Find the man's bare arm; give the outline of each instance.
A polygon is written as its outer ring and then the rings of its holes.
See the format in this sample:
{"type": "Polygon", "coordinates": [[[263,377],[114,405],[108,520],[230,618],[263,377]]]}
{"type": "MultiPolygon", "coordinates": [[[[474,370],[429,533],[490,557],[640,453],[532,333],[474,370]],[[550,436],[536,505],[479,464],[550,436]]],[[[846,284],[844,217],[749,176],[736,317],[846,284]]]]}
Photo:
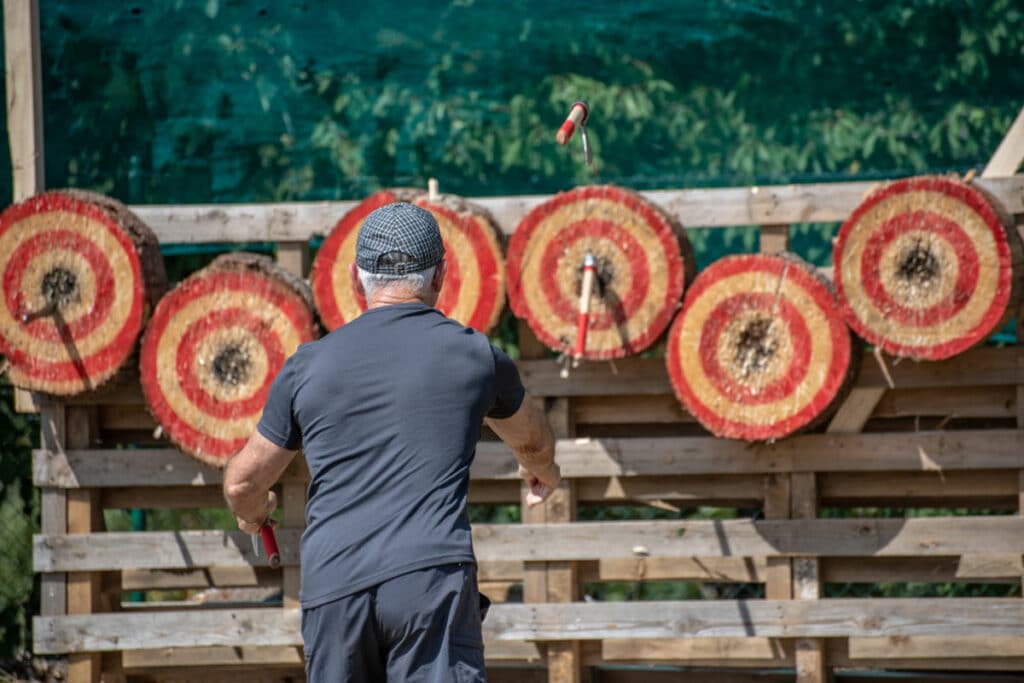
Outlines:
{"type": "Polygon", "coordinates": [[[537,407],[532,398],[526,394],[518,411],[510,417],[502,419],[486,418],[485,422],[505,444],[510,447],[520,465],[520,473],[531,488],[527,498],[528,505],[537,505],[549,496],[561,481],[560,470],[554,460],[555,450],[555,441],[551,428],[543,411],[537,407]]]}
{"type": "Polygon", "coordinates": [[[235,515],[240,528],[250,534],[259,533],[259,529],[276,507],[276,497],[270,489],[281,476],[297,452],[279,447],[255,430],[253,435],[242,449],[228,461],[224,477],[223,492],[229,507],[235,515]]]}

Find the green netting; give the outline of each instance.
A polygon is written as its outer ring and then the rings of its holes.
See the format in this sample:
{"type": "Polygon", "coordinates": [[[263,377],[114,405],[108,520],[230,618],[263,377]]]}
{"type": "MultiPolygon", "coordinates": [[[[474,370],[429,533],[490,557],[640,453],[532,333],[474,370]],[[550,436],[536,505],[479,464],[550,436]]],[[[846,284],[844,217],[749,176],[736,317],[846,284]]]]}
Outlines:
{"type": "Polygon", "coordinates": [[[926,171],[966,170],[984,163],[1021,104],[1024,3],[1012,0],[918,0],[909,2],[635,0],[630,3],[526,0],[430,2],[399,0],[386,2],[178,0],[41,0],[48,184],[89,186],[133,203],[355,198],[383,186],[424,183],[428,176],[440,177],[443,189],[467,195],[550,192],[597,179],[639,188],[699,186],[893,176],[926,171]],[[571,101],[589,99],[598,168],[593,176],[582,165],[578,148],[560,149],[551,140],[571,101]]]}

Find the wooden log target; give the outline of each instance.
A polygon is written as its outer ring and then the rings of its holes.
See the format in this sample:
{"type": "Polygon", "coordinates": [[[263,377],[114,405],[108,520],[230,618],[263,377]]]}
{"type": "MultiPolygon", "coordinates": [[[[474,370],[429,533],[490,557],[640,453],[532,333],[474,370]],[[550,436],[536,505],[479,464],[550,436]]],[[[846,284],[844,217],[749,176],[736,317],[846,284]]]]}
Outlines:
{"type": "Polygon", "coordinates": [[[286,359],[303,343],[317,338],[311,296],[304,283],[265,257],[252,254],[236,253],[221,255],[208,266],[186,279],[161,300],[143,337],[140,361],[140,378],[147,405],[167,436],[180,448],[205,463],[220,467],[243,446],[260,418],[271,384],[286,359]]]}
{"type": "Polygon", "coordinates": [[[157,239],[144,223],[117,201],[97,194],[74,190],[46,192],[11,206],[0,215],[0,267],[3,296],[0,305],[0,353],[7,359],[10,382],[26,389],[67,397],[99,386],[117,373],[134,350],[137,338],[158,298],[166,291],[167,281],[157,239]]]}
{"type": "Polygon", "coordinates": [[[1018,298],[1022,248],[1018,236],[1003,213],[971,185],[946,177],[921,177],[896,181],[871,194],[842,225],[834,251],[836,285],[844,315],[849,325],[864,339],[893,355],[931,360],[949,358],[979,343],[1000,327],[1018,298]]]}
{"type": "Polygon", "coordinates": [[[629,190],[609,185],[580,187],[558,195],[534,208],[524,217],[510,240],[507,263],[510,306],[517,317],[525,318],[539,340],[554,350],[572,349],[576,334],[580,291],[584,257],[590,252],[596,259],[596,292],[591,303],[589,327],[584,357],[591,360],[619,358],[639,352],[652,345],[667,328],[679,304],[687,280],[695,270],[692,250],[681,228],[660,209],[629,190]]]}
{"type": "Polygon", "coordinates": [[[314,299],[324,325],[332,330],[355,318],[365,310],[367,304],[352,286],[349,275],[350,264],[354,262],[358,232],[367,216],[375,209],[396,201],[413,203],[430,211],[438,222],[448,261],[446,277],[436,307],[445,315],[486,334],[496,325],[505,305],[505,271],[500,233],[489,214],[483,209],[452,195],[439,195],[431,200],[426,193],[415,189],[399,188],[376,192],[342,217],[323,242],[312,267],[311,278],[314,299]]]}
{"type": "Polygon", "coordinates": [[[671,382],[680,401],[709,431],[718,436],[758,441],[777,439],[813,425],[839,403],[853,379],[859,358],[830,288],[808,265],[790,255],[744,255],[724,257],[703,271],[689,288],[682,309],[670,329],[666,361],[671,382]]]}

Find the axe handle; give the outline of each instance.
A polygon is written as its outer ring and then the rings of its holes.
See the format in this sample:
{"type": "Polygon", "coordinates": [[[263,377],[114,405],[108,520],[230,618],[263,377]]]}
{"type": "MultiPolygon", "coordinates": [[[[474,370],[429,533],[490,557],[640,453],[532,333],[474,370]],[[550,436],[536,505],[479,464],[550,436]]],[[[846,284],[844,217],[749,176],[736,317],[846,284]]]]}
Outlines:
{"type": "Polygon", "coordinates": [[[273,526],[267,521],[260,529],[260,533],[264,547],[268,560],[268,565],[272,568],[278,568],[281,564],[280,554],[273,526]]]}

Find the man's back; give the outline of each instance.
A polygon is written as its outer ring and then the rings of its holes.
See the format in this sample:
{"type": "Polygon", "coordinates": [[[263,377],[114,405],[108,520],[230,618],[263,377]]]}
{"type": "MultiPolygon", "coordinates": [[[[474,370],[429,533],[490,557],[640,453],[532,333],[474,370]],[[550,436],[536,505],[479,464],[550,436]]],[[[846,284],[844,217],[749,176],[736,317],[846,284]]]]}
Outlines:
{"type": "Polygon", "coordinates": [[[302,542],[302,605],[313,607],[415,569],[454,562],[473,561],[470,528],[465,512],[468,472],[484,416],[506,417],[518,408],[522,389],[514,382],[513,396],[496,395],[496,375],[509,360],[501,352],[494,353],[486,338],[419,302],[375,308],[319,341],[305,345],[285,364],[280,383],[290,386],[290,407],[278,401],[276,386],[259,429],[273,441],[294,443],[299,434],[311,474],[306,530],[302,542]],[[279,433],[288,409],[293,434],[279,433]]]}

